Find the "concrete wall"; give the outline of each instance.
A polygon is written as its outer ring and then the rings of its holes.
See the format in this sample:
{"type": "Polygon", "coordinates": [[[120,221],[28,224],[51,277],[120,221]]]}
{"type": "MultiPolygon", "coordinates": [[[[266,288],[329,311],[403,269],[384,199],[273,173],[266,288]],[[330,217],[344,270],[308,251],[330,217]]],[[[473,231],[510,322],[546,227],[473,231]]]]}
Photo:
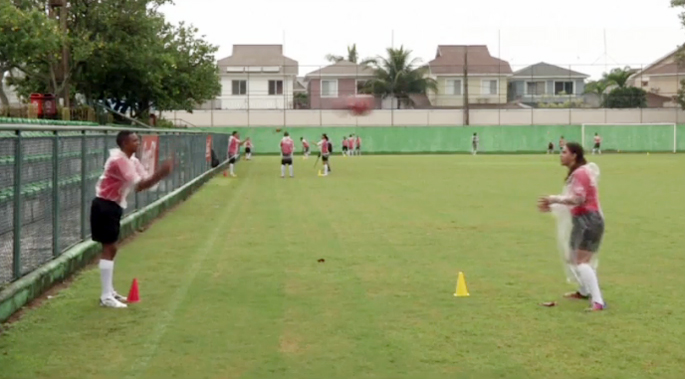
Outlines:
{"type": "MultiPolygon", "coordinates": [[[[253,110],[247,111],[213,110],[196,110],[192,114],[184,111],[164,112],[162,117],[182,119],[198,127],[259,126],[455,126],[463,124],[463,110],[424,109],[420,110],[383,110],[374,111],[367,116],[353,117],[343,110],[253,110]]],[[[470,125],[576,125],[584,123],[685,123],[685,111],[674,108],[660,108],[656,109],[532,109],[473,110],[470,113],[470,125]]]]}

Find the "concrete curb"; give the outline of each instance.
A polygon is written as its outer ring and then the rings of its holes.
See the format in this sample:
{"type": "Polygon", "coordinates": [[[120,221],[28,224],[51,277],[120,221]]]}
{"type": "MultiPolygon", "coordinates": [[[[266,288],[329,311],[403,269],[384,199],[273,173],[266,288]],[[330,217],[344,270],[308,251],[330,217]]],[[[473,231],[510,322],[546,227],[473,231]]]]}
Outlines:
{"type": "MultiPolygon", "coordinates": [[[[66,279],[80,269],[84,267],[100,252],[101,245],[89,239],[78,244],[63,253],[58,257],[47,263],[11,284],[0,292],[0,322],[4,322],[25,305],[38,297],[49,289],[55,284],[66,279]]],[[[157,218],[165,211],[185,200],[210,179],[225,168],[228,163],[224,161],[221,165],[199,176],[180,188],[149,205],[124,218],[121,223],[121,239],[125,238],[134,234],[136,230],[157,218]]]]}

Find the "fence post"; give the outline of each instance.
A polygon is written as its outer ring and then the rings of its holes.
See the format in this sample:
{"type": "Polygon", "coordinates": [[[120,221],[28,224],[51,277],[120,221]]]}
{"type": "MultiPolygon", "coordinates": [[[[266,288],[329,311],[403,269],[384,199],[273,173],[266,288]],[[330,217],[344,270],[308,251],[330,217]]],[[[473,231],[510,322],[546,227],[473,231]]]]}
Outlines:
{"type": "Polygon", "coordinates": [[[86,201],[87,181],[86,146],[87,142],[86,131],[82,129],[81,144],[82,145],[81,152],[81,226],[80,224],[81,232],[81,239],[85,241],[86,235],[86,229],[87,207],[86,201]]]}
{"type": "Polygon", "coordinates": [[[53,133],[53,149],[52,153],[53,157],[52,162],[53,162],[52,184],[52,222],[53,246],[52,244],[53,252],[53,256],[58,256],[61,250],[59,243],[59,188],[59,135],[56,129],[53,133]]]}
{"type": "Polygon", "coordinates": [[[21,241],[22,219],[22,198],[21,194],[22,172],[22,139],[21,130],[17,130],[16,133],[15,149],[14,154],[14,183],[13,226],[13,276],[15,280],[21,277],[21,241]]]}

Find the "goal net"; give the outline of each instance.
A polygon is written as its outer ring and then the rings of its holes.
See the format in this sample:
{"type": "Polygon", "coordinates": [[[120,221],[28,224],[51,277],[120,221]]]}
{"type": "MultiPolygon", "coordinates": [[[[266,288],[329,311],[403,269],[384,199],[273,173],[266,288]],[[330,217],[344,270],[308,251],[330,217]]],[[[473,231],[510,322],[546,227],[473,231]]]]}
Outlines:
{"type": "Polygon", "coordinates": [[[601,136],[601,151],[626,152],[677,152],[677,128],[675,123],[587,123],[582,125],[582,144],[585,150],[590,150],[593,148],[595,135],[601,136]]]}

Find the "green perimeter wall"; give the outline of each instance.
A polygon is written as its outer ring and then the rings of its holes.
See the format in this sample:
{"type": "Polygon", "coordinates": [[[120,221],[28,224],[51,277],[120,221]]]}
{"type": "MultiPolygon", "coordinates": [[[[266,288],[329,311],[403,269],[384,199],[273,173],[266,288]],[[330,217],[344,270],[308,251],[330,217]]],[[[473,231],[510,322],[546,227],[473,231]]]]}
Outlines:
{"type": "MultiPolygon", "coordinates": [[[[242,138],[251,137],[254,144],[254,154],[277,154],[279,150],[279,142],[283,132],[287,130],[295,141],[304,136],[309,142],[318,141],[322,133],[327,133],[334,145],[334,153],[340,153],[342,136],[353,134],[361,136],[363,152],[378,154],[409,153],[465,153],[471,151],[471,138],[474,132],[478,133],[480,142],[479,151],[486,153],[545,153],[548,142],[553,142],[556,148],[562,134],[567,141],[581,141],[581,125],[564,125],[540,126],[467,126],[433,127],[426,126],[410,127],[289,127],[277,132],[275,127],[225,127],[203,128],[215,132],[225,132],[238,131],[242,138]]],[[[673,125],[645,125],[615,125],[585,126],[585,147],[591,149],[594,133],[598,132],[603,138],[602,147],[603,151],[639,152],[645,151],[660,152],[673,152],[674,138],[673,125]]],[[[678,125],[677,130],[677,147],[679,151],[685,150],[685,125],[678,125]]]]}

